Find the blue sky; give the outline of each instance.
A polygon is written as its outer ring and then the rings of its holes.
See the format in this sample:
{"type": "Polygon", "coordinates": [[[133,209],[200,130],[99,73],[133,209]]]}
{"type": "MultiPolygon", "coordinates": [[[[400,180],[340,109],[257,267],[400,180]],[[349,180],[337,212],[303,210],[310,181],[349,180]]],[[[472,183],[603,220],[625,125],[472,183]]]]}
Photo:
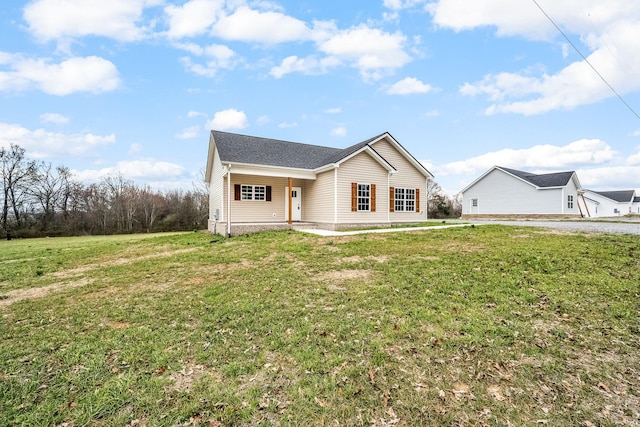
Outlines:
{"type": "Polygon", "coordinates": [[[479,0],[354,0],[350,1],[140,0],[37,0],[4,2],[0,7],[0,147],[15,143],[25,148],[30,158],[67,166],[85,183],[116,174],[161,189],[190,188],[205,165],[210,129],[344,148],[387,130],[434,174],[444,190],[453,195],[495,164],[540,173],[575,169],[584,188],[599,190],[640,188],[640,40],[640,3],[626,0],[479,0]],[[590,67],[590,63],[632,109],[628,108],[590,67]],[[544,10],[571,42],[549,21],[544,10]]]}

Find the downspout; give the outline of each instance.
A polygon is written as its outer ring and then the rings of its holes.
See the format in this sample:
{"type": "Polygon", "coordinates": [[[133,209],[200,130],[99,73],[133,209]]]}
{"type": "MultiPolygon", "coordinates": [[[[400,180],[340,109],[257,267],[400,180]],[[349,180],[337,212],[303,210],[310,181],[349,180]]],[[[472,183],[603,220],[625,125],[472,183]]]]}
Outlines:
{"type": "Polygon", "coordinates": [[[227,184],[228,189],[227,206],[227,237],[231,237],[231,164],[227,164],[227,184]]]}
{"type": "Polygon", "coordinates": [[[429,186],[429,177],[427,177],[425,183],[425,221],[428,221],[429,217],[428,219],[429,194],[429,190],[428,192],[429,186]]]}

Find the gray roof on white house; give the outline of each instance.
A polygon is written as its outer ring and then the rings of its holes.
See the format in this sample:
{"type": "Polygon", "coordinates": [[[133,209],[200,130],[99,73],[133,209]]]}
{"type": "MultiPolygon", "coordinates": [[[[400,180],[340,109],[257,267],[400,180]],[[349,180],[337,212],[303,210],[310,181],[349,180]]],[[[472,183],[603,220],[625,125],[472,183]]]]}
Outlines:
{"type": "Polygon", "coordinates": [[[592,192],[600,195],[614,201],[619,202],[627,202],[636,201],[634,195],[635,197],[635,190],[621,190],[619,191],[592,191],[592,192]]]}
{"type": "Polygon", "coordinates": [[[338,156],[342,150],[334,148],[279,140],[267,138],[243,135],[212,130],[212,134],[222,162],[226,162],[306,169],[314,169],[327,164],[327,160],[338,156]]]}
{"type": "Polygon", "coordinates": [[[522,179],[540,188],[557,187],[565,186],[571,179],[575,171],[570,171],[553,173],[543,174],[536,174],[498,166],[498,168],[522,179]]]}
{"type": "MultiPolygon", "coordinates": [[[[210,171],[209,163],[213,152],[211,150],[215,144],[221,163],[228,163],[298,169],[313,171],[325,167],[338,164],[353,155],[365,150],[390,171],[398,170],[373,147],[375,143],[383,139],[387,139],[426,177],[433,178],[433,175],[398,142],[387,132],[378,135],[358,143],[342,149],[273,139],[212,130],[211,135],[213,142],[210,147],[207,171],[210,171]]],[[[211,177],[207,176],[207,180],[211,177]]]]}

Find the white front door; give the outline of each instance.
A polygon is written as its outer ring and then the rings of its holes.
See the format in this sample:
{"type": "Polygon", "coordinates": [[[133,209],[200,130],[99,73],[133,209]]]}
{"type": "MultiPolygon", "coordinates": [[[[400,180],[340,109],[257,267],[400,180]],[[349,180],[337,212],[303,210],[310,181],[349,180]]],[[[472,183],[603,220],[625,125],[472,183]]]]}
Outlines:
{"type": "MultiPolygon", "coordinates": [[[[301,204],[302,200],[301,195],[301,187],[292,187],[291,197],[292,205],[292,210],[291,221],[301,221],[301,204]]],[[[288,219],[289,205],[289,196],[288,198],[289,187],[285,187],[285,215],[288,219]]]]}

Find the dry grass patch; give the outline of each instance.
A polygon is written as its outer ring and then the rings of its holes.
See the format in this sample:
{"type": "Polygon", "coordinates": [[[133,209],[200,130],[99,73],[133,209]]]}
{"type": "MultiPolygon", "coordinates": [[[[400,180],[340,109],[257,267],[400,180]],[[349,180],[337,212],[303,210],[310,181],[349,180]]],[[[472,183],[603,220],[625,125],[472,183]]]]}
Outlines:
{"type": "Polygon", "coordinates": [[[94,282],[96,279],[86,278],[81,279],[69,282],[61,282],[34,288],[13,290],[5,293],[7,298],[0,300],[0,307],[4,307],[23,300],[30,299],[36,299],[45,297],[53,293],[88,285],[94,282]]]}
{"type": "Polygon", "coordinates": [[[337,282],[339,283],[351,280],[368,280],[372,275],[372,271],[366,270],[355,269],[353,270],[338,270],[319,273],[314,276],[314,280],[322,282],[337,282]]]}

